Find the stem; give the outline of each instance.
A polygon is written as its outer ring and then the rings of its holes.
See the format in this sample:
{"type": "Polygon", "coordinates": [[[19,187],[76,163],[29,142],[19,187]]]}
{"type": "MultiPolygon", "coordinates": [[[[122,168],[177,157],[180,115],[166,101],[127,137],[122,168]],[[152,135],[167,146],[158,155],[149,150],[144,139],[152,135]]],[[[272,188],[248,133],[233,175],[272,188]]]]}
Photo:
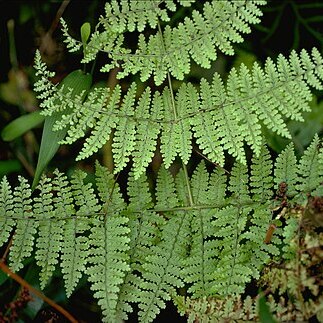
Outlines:
{"type": "MultiPolygon", "coordinates": [[[[190,206],[194,205],[193,197],[190,184],[187,168],[183,161],[182,160],[182,164],[185,176],[185,179],[189,201],[190,206]]],[[[178,120],[178,115],[177,113],[175,101],[174,94],[172,87],[171,77],[169,72],[168,70],[167,75],[168,85],[170,90],[172,106],[173,107],[173,111],[175,122],[179,121],[178,120]]],[[[158,30],[161,38],[161,42],[163,47],[164,52],[166,53],[165,45],[163,40],[163,36],[159,20],[158,22],[158,30]]]]}
{"type": "Polygon", "coordinates": [[[47,297],[42,293],[38,290],[33,287],[22,278],[10,270],[10,269],[4,262],[0,261],[0,269],[16,281],[22,286],[26,288],[35,295],[37,296],[47,303],[55,309],[60,313],[68,320],[71,322],[76,323],[78,322],[71,314],[59,305],[54,302],[54,301],[47,297]]]}

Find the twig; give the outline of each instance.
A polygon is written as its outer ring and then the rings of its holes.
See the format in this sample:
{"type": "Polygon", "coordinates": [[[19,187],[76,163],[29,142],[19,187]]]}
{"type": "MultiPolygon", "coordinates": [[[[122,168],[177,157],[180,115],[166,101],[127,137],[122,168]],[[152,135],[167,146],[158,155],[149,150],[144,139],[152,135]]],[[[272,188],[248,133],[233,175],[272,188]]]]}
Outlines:
{"type": "Polygon", "coordinates": [[[26,288],[35,295],[37,296],[47,303],[59,312],[71,322],[76,323],[78,322],[71,314],[59,305],[57,304],[38,290],[33,287],[22,278],[18,275],[11,271],[10,269],[4,262],[0,261],[0,269],[7,274],[21,285],[26,288]]]}

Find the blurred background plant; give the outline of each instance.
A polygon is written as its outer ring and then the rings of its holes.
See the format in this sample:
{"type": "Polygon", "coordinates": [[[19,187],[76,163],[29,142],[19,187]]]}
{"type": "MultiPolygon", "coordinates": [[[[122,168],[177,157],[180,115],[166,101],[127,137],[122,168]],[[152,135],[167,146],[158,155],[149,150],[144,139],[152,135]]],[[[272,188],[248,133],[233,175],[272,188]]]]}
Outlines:
{"type": "MultiPolygon", "coordinates": [[[[60,27],[59,18],[63,16],[68,24],[72,35],[80,39],[80,28],[84,22],[89,22],[93,27],[104,10],[104,1],[98,0],[87,1],[65,0],[0,0],[1,23],[0,38],[1,47],[0,56],[0,176],[7,175],[11,183],[15,183],[19,174],[31,179],[35,173],[42,131],[43,118],[39,113],[38,102],[32,89],[35,78],[33,63],[35,51],[38,47],[46,64],[57,74],[52,81],[58,84],[67,74],[76,69],[82,69],[93,73],[94,82],[104,86],[113,86],[117,81],[113,72],[106,79],[92,66],[80,66],[80,53],[68,54],[63,44],[63,39],[60,27]]],[[[245,42],[236,46],[236,55],[231,58],[221,55],[208,71],[193,64],[188,80],[195,84],[202,76],[210,80],[215,70],[225,77],[231,66],[238,66],[242,63],[250,67],[254,61],[264,62],[266,57],[276,57],[279,52],[286,56],[292,49],[310,49],[315,46],[322,52],[323,36],[323,3],[318,0],[301,1],[291,0],[275,1],[268,1],[261,24],[255,27],[252,33],[246,37],[245,42]]],[[[6,274],[0,271],[0,322],[18,321],[23,322],[45,322],[47,317],[62,323],[63,318],[46,306],[42,300],[26,293],[19,284],[8,278],[6,274]]],[[[86,286],[85,278],[81,281],[76,292],[67,300],[58,270],[44,293],[54,301],[63,304],[73,314],[84,321],[100,321],[100,310],[86,286]]],[[[315,133],[323,134],[323,108],[322,93],[314,92],[312,103],[312,111],[304,114],[305,123],[288,122],[288,126],[292,134],[298,155],[301,155],[312,139],[315,133]]],[[[75,154],[79,150],[76,143],[76,150],[62,146],[50,164],[50,169],[58,168],[68,173],[78,167],[90,173],[93,171],[93,159],[75,163],[75,154]]],[[[34,287],[39,288],[38,274],[39,270],[32,258],[19,274],[34,287]]],[[[273,155],[280,153],[288,141],[267,131],[266,138],[273,155]]],[[[111,167],[112,161],[111,150],[108,143],[97,157],[107,166],[111,167]]],[[[164,320],[166,316],[173,320],[177,312],[171,304],[158,320],[164,320]]],[[[150,177],[155,178],[154,173],[161,161],[157,152],[150,170],[150,177]]],[[[179,20],[189,13],[186,9],[178,12],[174,20],[179,20]]],[[[194,167],[202,156],[195,154],[189,167],[194,167]]],[[[0,257],[6,257],[6,250],[0,250],[0,257]]],[[[100,66],[100,60],[104,58],[99,55],[97,67],[100,66]]],[[[175,163],[173,167],[174,171],[181,165],[175,163]]],[[[202,1],[198,1],[195,6],[200,7],[202,1]]],[[[179,85],[174,82],[174,88],[179,85]]],[[[120,86],[126,87],[127,83],[120,86]]]]}

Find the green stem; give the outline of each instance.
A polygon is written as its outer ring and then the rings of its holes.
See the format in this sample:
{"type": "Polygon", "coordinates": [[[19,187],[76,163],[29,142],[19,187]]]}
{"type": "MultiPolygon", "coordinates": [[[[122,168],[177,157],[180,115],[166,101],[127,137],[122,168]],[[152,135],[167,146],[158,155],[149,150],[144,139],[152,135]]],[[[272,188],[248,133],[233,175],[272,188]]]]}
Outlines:
{"type": "MultiPolygon", "coordinates": [[[[173,109],[174,119],[176,123],[178,119],[178,116],[176,108],[174,93],[173,91],[171,77],[169,72],[167,72],[167,76],[168,84],[170,90],[171,100],[173,109]]],[[[188,174],[186,165],[185,165],[183,161],[182,164],[185,176],[185,181],[187,189],[187,191],[189,199],[190,206],[194,206],[194,202],[191,188],[188,174]]],[[[161,38],[161,42],[163,47],[164,53],[166,53],[166,50],[165,45],[163,40],[163,36],[159,20],[158,23],[158,30],[161,38]]]]}

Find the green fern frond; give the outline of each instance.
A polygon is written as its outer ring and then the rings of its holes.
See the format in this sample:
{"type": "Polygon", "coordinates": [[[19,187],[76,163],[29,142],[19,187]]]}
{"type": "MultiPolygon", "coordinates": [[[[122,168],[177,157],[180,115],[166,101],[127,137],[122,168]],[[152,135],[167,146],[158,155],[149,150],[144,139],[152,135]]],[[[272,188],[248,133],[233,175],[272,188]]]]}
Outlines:
{"type": "Polygon", "coordinates": [[[320,156],[322,156],[322,152],[321,143],[318,136],[316,134],[314,138],[310,145],[305,151],[299,163],[298,168],[299,180],[300,184],[296,186],[298,190],[304,193],[309,193],[320,185],[323,181],[323,176],[322,172],[323,170],[322,163],[320,160],[320,156]]]}
{"type": "MultiPolygon", "coordinates": [[[[142,81],[146,81],[149,76],[154,74],[156,84],[160,85],[165,79],[168,71],[176,78],[182,80],[190,69],[190,57],[198,64],[208,69],[212,61],[217,58],[216,47],[224,53],[231,55],[235,52],[231,44],[243,41],[241,34],[251,33],[249,25],[258,23],[262,14],[259,8],[266,1],[244,1],[238,2],[230,1],[216,1],[204,3],[203,13],[193,10],[191,18],[187,17],[175,28],[166,27],[162,33],[158,32],[145,40],[141,33],[139,37],[138,47],[134,55],[122,46],[123,40],[122,33],[127,30],[132,31],[136,29],[142,32],[147,23],[153,28],[157,27],[159,18],[165,21],[169,20],[165,9],[158,8],[163,2],[134,1],[124,2],[120,5],[115,1],[106,5],[106,17],[102,18],[99,24],[103,26],[103,32],[94,32],[85,48],[90,52],[85,55],[83,62],[93,60],[99,51],[107,52],[112,62],[103,67],[102,70],[107,72],[112,68],[118,66],[121,60],[122,72],[119,72],[118,77],[123,78],[128,75],[139,72],[142,81]]],[[[78,50],[80,45],[67,34],[66,25],[63,25],[67,44],[73,51],[78,50]]],[[[165,1],[166,6],[169,10],[173,10],[177,7],[170,1],[165,1]]]]}
{"type": "MultiPolygon", "coordinates": [[[[93,92],[93,96],[89,96],[82,109],[75,116],[75,125],[73,129],[73,141],[77,139],[77,137],[84,136],[84,132],[87,127],[91,128],[92,132],[88,138],[87,138],[81,151],[77,158],[77,160],[83,159],[91,155],[104,145],[110,137],[112,129],[115,128],[119,120],[119,118],[114,114],[118,106],[120,98],[120,87],[118,85],[109,96],[109,89],[99,89],[93,92]],[[81,131],[79,135],[78,131],[81,131]]],[[[69,131],[67,135],[71,135],[69,131]]]]}
{"type": "Polygon", "coordinates": [[[136,89],[136,84],[132,83],[123,101],[120,111],[125,117],[120,120],[116,127],[112,148],[115,165],[115,172],[122,170],[126,165],[129,160],[129,156],[134,149],[135,141],[135,133],[136,135],[135,123],[133,119],[134,112],[134,108],[136,89]]]}
{"type": "Polygon", "coordinates": [[[162,165],[158,173],[156,189],[156,203],[155,208],[158,209],[165,209],[172,208],[179,205],[179,200],[176,191],[174,179],[171,175],[165,168],[163,165],[162,165]]]}
{"type": "MultiPolygon", "coordinates": [[[[71,295],[81,276],[85,272],[103,313],[103,322],[118,322],[127,319],[134,306],[139,307],[139,318],[141,322],[152,322],[171,297],[176,297],[177,288],[185,288],[187,297],[196,301],[206,298],[218,299],[243,293],[247,284],[252,278],[259,279],[261,271],[272,258],[294,259],[297,248],[295,237],[300,221],[294,214],[287,214],[282,228],[277,229],[270,242],[264,242],[268,228],[272,224],[274,195],[272,181],[272,164],[267,149],[263,146],[258,157],[254,154],[249,177],[246,165],[236,162],[230,172],[228,184],[224,171],[219,168],[210,175],[203,163],[199,164],[190,179],[183,168],[175,178],[162,166],[158,174],[155,195],[151,194],[148,181],[143,175],[136,179],[134,171],[129,177],[126,203],[113,175],[100,165],[96,166],[96,191],[90,183],[85,183],[86,173],[76,172],[69,182],[64,175],[55,170],[53,178],[43,178],[35,192],[35,197],[31,198],[31,190],[26,180],[20,178],[20,184],[12,191],[6,179],[2,180],[0,194],[1,219],[13,220],[1,234],[0,239],[8,239],[10,231],[16,226],[13,242],[9,252],[9,260],[14,271],[22,268],[24,259],[31,255],[34,240],[36,236],[35,256],[41,268],[40,278],[42,288],[51,276],[59,257],[67,294],[71,295]]],[[[318,188],[323,174],[320,141],[316,135],[300,162],[298,168],[291,144],[278,156],[275,166],[274,183],[279,184],[283,182],[287,184],[286,202],[298,203],[297,195],[304,204],[303,194],[314,192],[318,188]]]]}
{"type": "Polygon", "coordinates": [[[74,52],[80,50],[82,43],[78,42],[70,36],[68,31],[68,27],[64,19],[62,18],[60,18],[60,22],[62,27],[63,34],[65,38],[64,41],[65,42],[67,47],[70,52],[74,52]]]}
{"type": "Polygon", "coordinates": [[[13,193],[14,197],[13,199],[14,209],[13,208],[14,213],[17,218],[16,223],[17,223],[14,236],[9,255],[10,265],[13,271],[19,271],[23,266],[23,260],[31,255],[33,248],[34,241],[36,232],[37,232],[38,222],[33,219],[33,215],[31,193],[30,185],[28,184],[27,180],[19,176],[19,186],[16,187],[13,193]]]}
{"type": "MultiPolygon", "coordinates": [[[[161,1],[127,1],[129,0],[120,2],[116,1],[112,1],[105,5],[105,17],[101,18],[101,23],[111,28],[114,32],[121,33],[125,31],[131,31],[138,30],[140,33],[144,30],[147,24],[154,29],[156,28],[159,20],[164,21],[169,21],[170,19],[167,10],[172,11],[176,11],[176,4],[173,0],[161,1]],[[158,6],[164,2],[166,7],[164,10],[158,6]]],[[[183,2],[182,5],[189,6],[193,0],[183,2]]]]}
{"type": "Polygon", "coordinates": [[[15,225],[15,221],[13,220],[14,210],[13,193],[8,181],[6,177],[1,180],[0,193],[0,247],[7,242],[9,237],[12,230],[15,225]]]}
{"type": "Polygon", "coordinates": [[[152,249],[160,238],[160,229],[165,223],[164,219],[155,212],[145,210],[152,207],[152,199],[146,179],[143,175],[136,181],[134,174],[131,174],[128,183],[128,189],[129,203],[127,213],[129,220],[128,224],[130,231],[129,263],[131,270],[127,272],[123,283],[120,287],[120,291],[118,296],[117,315],[118,319],[128,319],[128,313],[133,311],[131,303],[139,303],[141,292],[140,286],[141,282],[138,274],[143,272],[142,264],[145,263],[145,258],[152,253],[152,249]]]}
{"type": "Polygon", "coordinates": [[[263,146],[260,152],[258,157],[253,157],[253,162],[251,168],[251,173],[250,180],[251,192],[253,195],[253,200],[257,200],[261,203],[267,202],[271,198],[272,194],[272,188],[273,184],[272,175],[272,161],[271,163],[269,152],[267,148],[263,146]]]}
{"type": "Polygon", "coordinates": [[[176,289],[183,286],[183,282],[181,276],[181,259],[183,259],[186,253],[187,238],[189,233],[189,224],[190,220],[189,215],[185,212],[181,212],[170,219],[163,228],[162,237],[162,241],[152,249],[152,253],[146,257],[146,261],[143,265],[142,280],[140,286],[142,290],[140,294],[139,311],[138,315],[141,322],[152,322],[158,313],[166,306],[165,302],[169,300],[176,289]]]}
{"type": "Polygon", "coordinates": [[[58,256],[60,249],[60,245],[62,237],[62,232],[63,222],[60,218],[61,214],[57,214],[52,203],[53,197],[53,192],[52,194],[53,187],[49,178],[43,177],[37,187],[40,191],[38,196],[34,198],[34,214],[37,219],[39,219],[38,236],[36,243],[36,249],[35,258],[39,267],[41,267],[40,278],[40,284],[42,289],[45,287],[55,268],[55,266],[58,262],[58,256]]]}
{"type": "Polygon", "coordinates": [[[202,78],[199,94],[191,84],[184,84],[178,89],[175,101],[170,90],[167,86],[160,96],[156,91],[152,100],[149,87],[135,103],[135,86],[131,86],[124,96],[121,108],[118,106],[121,94],[120,86],[116,86],[114,90],[98,88],[91,90],[84,104],[82,95],[66,100],[66,91],[55,90],[55,104],[48,103],[50,112],[65,109],[63,117],[54,124],[54,131],[68,127],[67,137],[63,143],[71,143],[86,136],[86,129],[92,130],[90,136],[86,138],[84,146],[77,159],[83,159],[95,153],[110,137],[114,128],[113,149],[117,172],[123,169],[132,155],[134,163],[133,167],[136,178],[140,175],[151,160],[160,130],[161,150],[167,169],[178,155],[186,163],[191,155],[192,145],[192,132],[204,154],[214,162],[224,165],[224,149],[241,162],[246,163],[244,145],[245,141],[258,157],[263,143],[261,128],[263,126],[286,137],[290,137],[285,120],[287,118],[302,120],[301,112],[309,110],[308,103],[311,99],[308,75],[314,75],[319,83],[321,66],[313,64],[320,61],[320,54],[313,48],[311,64],[303,65],[302,60],[303,50],[300,56],[293,51],[288,59],[280,55],[276,65],[272,60],[268,59],[263,70],[256,62],[250,70],[242,64],[238,70],[232,68],[225,87],[219,75],[215,73],[211,85],[202,78]]]}
{"type": "Polygon", "coordinates": [[[98,187],[100,196],[105,202],[101,211],[104,215],[93,220],[93,224],[89,238],[89,243],[91,247],[88,253],[88,260],[89,266],[87,270],[91,284],[91,289],[95,292],[94,297],[98,299],[98,304],[101,306],[105,322],[115,322],[118,297],[120,286],[123,282],[125,275],[129,270],[129,257],[128,253],[130,240],[128,236],[130,231],[127,225],[129,219],[121,214],[124,206],[119,190],[118,186],[113,179],[113,176],[105,169],[97,164],[96,175],[98,179],[98,187]]]}
{"type": "Polygon", "coordinates": [[[279,184],[283,183],[287,183],[287,195],[292,196],[296,194],[297,176],[297,161],[296,157],[294,153],[294,148],[292,142],[283,150],[281,154],[277,157],[275,165],[275,170],[274,179],[277,189],[279,188],[279,184]]]}
{"type": "Polygon", "coordinates": [[[159,121],[163,119],[163,106],[162,99],[159,93],[155,91],[150,110],[149,109],[151,100],[150,97],[150,88],[147,88],[143,95],[141,97],[135,114],[138,121],[136,126],[137,130],[135,145],[133,155],[133,165],[135,178],[138,178],[144,171],[153,157],[157,142],[157,138],[161,128],[161,125],[159,121]]]}
{"type": "Polygon", "coordinates": [[[219,168],[217,168],[211,175],[210,177],[208,193],[207,195],[209,203],[210,204],[220,207],[224,206],[226,194],[226,184],[227,178],[223,169],[219,168]]]}
{"type": "MultiPolygon", "coordinates": [[[[214,268],[216,264],[214,250],[216,250],[214,241],[208,240],[214,236],[214,228],[211,223],[213,213],[208,210],[199,209],[192,212],[191,231],[191,242],[189,256],[184,260],[183,267],[183,276],[186,283],[189,284],[188,293],[194,298],[208,296],[213,284],[213,278],[214,268]]],[[[192,192],[195,204],[207,204],[207,192],[209,188],[209,177],[204,164],[200,163],[193,174],[191,181],[192,192]]]]}

